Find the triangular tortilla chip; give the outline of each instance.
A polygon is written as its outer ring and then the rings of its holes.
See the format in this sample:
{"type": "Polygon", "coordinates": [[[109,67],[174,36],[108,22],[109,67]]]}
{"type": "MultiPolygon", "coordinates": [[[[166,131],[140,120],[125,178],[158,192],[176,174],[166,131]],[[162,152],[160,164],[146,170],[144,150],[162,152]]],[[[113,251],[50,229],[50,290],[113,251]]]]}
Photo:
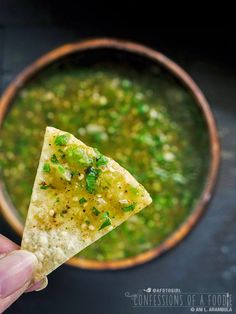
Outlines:
{"type": "Polygon", "coordinates": [[[39,280],[50,273],[60,265],[89,245],[116,227],[151,203],[151,198],[143,186],[136,181],[133,176],[113,160],[101,154],[95,149],[87,146],[70,134],[51,127],[47,127],[42,150],[24,231],[21,248],[33,252],[37,257],[39,261],[34,280],[39,280]]]}

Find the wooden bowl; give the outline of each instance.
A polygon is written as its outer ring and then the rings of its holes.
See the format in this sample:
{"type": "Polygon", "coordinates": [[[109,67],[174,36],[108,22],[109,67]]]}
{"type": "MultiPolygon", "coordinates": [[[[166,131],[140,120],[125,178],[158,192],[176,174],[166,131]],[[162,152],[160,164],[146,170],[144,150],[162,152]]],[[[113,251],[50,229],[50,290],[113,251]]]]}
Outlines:
{"type": "MultiPolygon", "coordinates": [[[[11,103],[18,92],[30,79],[40,71],[52,63],[73,54],[79,54],[94,51],[95,55],[100,50],[115,50],[118,54],[127,53],[136,57],[141,57],[158,65],[165,69],[183,84],[192,95],[196,103],[199,107],[206,122],[210,144],[210,161],[208,173],[206,176],[206,183],[201,195],[195,207],[179,228],[175,231],[162,243],[156,247],[136,256],[114,261],[103,261],[103,262],[78,258],[72,258],[67,264],[88,269],[119,269],[126,268],[145,263],[169,250],[179,243],[190,231],[199,219],[203,212],[212,195],[213,188],[215,184],[219,166],[220,154],[220,149],[215,122],[212,113],[206,100],[202,92],[187,73],[179,66],[161,53],[136,43],[115,39],[99,38],[65,45],[54,50],[48,53],[26,68],[8,87],[3,94],[0,103],[0,127],[11,103]]],[[[22,235],[23,229],[23,225],[16,210],[11,204],[9,197],[5,191],[3,182],[0,182],[0,205],[4,216],[12,228],[20,235],[22,235]]]]}

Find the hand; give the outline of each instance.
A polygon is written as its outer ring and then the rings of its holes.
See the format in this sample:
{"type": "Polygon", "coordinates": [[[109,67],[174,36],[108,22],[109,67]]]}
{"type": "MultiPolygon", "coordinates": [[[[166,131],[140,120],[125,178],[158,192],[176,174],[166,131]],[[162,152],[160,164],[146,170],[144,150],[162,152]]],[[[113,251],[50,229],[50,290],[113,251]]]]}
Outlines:
{"type": "Polygon", "coordinates": [[[5,310],[14,302],[25,292],[36,291],[41,290],[47,286],[47,278],[45,278],[39,282],[32,284],[32,278],[35,267],[37,263],[37,260],[35,255],[27,251],[19,250],[19,247],[14,243],[2,235],[0,233],[0,314],[5,310]]]}

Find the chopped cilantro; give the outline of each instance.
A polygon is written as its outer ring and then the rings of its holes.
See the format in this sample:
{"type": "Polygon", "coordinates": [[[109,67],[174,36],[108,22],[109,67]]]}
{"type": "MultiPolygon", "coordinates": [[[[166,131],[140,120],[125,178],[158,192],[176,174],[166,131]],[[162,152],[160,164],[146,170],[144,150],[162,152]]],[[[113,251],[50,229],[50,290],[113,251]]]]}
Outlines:
{"type": "Polygon", "coordinates": [[[101,225],[99,229],[97,230],[100,230],[110,225],[111,225],[111,221],[109,217],[107,217],[101,225]]]}
{"type": "Polygon", "coordinates": [[[64,174],[66,170],[63,166],[59,164],[58,167],[59,172],[62,174],[64,174]]]}
{"type": "Polygon", "coordinates": [[[62,134],[64,135],[60,135],[55,138],[55,145],[60,146],[65,146],[67,144],[70,137],[70,134],[62,134]]]}
{"type": "Polygon", "coordinates": [[[108,163],[108,159],[103,155],[101,155],[96,162],[96,166],[99,167],[107,164],[108,163]]]}
{"type": "Polygon", "coordinates": [[[83,197],[81,198],[80,197],[79,203],[81,204],[83,204],[88,201],[83,197]]]}
{"type": "Polygon", "coordinates": [[[43,168],[43,172],[47,172],[48,174],[50,171],[50,164],[46,163],[44,163],[43,168]]]}
{"type": "Polygon", "coordinates": [[[40,189],[45,190],[49,188],[50,186],[45,183],[47,182],[42,181],[40,184],[40,189]]]}
{"type": "Polygon", "coordinates": [[[45,190],[49,188],[49,186],[48,185],[44,185],[39,187],[41,188],[39,189],[45,190]]]}
{"type": "Polygon", "coordinates": [[[90,193],[94,193],[96,189],[96,181],[100,173],[100,170],[93,167],[89,167],[86,172],[86,190],[90,193]]]}
{"type": "Polygon", "coordinates": [[[51,157],[51,159],[50,159],[52,163],[58,163],[59,162],[55,154],[54,153],[51,157]]]}
{"type": "Polygon", "coordinates": [[[72,176],[70,171],[63,166],[64,165],[59,164],[58,166],[58,170],[60,174],[65,180],[70,181],[72,176]]]}
{"type": "Polygon", "coordinates": [[[110,216],[109,212],[104,212],[102,215],[103,218],[109,218],[109,214],[110,216]]]}
{"type": "Polygon", "coordinates": [[[93,206],[92,211],[95,216],[97,216],[101,213],[100,212],[95,206],[94,208],[93,206]]]}
{"type": "Polygon", "coordinates": [[[136,205],[136,203],[134,203],[127,206],[123,207],[122,206],[122,210],[125,212],[133,211],[136,205]]]}

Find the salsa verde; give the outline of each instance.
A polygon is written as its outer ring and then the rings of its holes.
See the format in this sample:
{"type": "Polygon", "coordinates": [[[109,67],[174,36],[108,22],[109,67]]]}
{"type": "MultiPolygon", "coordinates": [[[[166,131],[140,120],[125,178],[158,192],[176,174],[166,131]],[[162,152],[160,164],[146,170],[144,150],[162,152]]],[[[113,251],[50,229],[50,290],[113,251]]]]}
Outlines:
{"type": "Polygon", "coordinates": [[[80,253],[80,257],[98,260],[116,260],[137,255],[156,246],[165,240],[182,223],[192,210],[203,188],[208,167],[209,143],[205,122],[192,96],[179,82],[159,69],[135,70],[131,67],[112,64],[101,64],[90,67],[52,67],[42,72],[24,87],[17,96],[3,124],[0,134],[0,162],[2,175],[8,192],[13,203],[20,213],[22,218],[25,219],[41,149],[45,127],[49,125],[70,132],[88,145],[96,148],[119,163],[131,173],[148,190],[154,202],[139,214],[132,217],[122,225],[80,253]]]}

